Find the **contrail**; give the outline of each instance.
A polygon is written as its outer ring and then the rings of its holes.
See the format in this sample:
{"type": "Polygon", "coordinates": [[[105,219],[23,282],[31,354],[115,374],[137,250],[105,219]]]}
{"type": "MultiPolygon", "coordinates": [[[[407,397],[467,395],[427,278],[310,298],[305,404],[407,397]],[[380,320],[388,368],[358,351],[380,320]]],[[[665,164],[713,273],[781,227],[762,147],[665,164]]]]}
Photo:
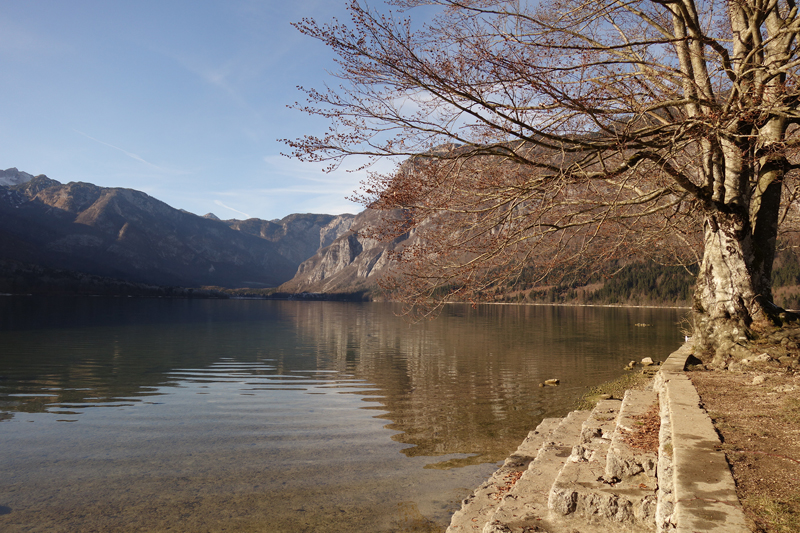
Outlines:
{"type": "Polygon", "coordinates": [[[213,201],[215,204],[244,216],[248,219],[253,218],[252,216],[248,214],[228,206],[218,200],[213,201]]]}
{"type": "Polygon", "coordinates": [[[73,129],[73,131],[82,135],[98,143],[112,148],[122,152],[133,159],[143,163],[160,171],[165,172],[170,172],[169,170],[158,166],[147,161],[140,156],[136,154],[127,151],[121,148],[111,144],[104,142],[78,130],[73,129]]]}

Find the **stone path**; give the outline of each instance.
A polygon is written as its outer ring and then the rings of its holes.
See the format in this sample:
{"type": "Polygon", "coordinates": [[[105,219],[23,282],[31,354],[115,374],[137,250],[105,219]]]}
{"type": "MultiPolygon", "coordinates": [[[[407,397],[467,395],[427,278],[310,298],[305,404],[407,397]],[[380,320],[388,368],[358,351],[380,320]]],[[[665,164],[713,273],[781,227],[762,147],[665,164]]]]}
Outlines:
{"type": "Polygon", "coordinates": [[[592,411],[574,411],[562,419],[545,419],[491,477],[463,502],[462,509],[454,514],[447,533],[523,533],[536,532],[567,533],[712,532],[743,533],[748,531],[730,472],[711,421],[700,405],[699,396],[683,371],[691,348],[686,345],[671,355],[659,370],[651,391],[627,391],[623,400],[601,400],[592,411]],[[636,417],[650,408],[657,403],[661,418],[658,453],[648,452],[629,446],[624,437],[636,429],[636,417]]]}

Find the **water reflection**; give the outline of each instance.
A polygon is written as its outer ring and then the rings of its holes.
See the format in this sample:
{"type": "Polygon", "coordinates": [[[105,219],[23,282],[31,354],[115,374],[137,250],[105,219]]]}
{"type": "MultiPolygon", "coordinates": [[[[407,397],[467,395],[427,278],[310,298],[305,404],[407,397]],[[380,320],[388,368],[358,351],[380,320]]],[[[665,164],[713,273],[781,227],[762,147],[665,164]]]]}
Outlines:
{"type": "Polygon", "coordinates": [[[563,414],[586,387],[617,376],[627,360],[668,353],[679,344],[676,311],[498,306],[451,306],[435,321],[408,325],[391,305],[305,302],[0,298],[0,461],[5,465],[0,491],[0,530],[135,530],[334,531],[442,531],[460,498],[480,482],[542,417],[563,414]],[[563,380],[560,388],[540,388],[537,384],[552,376],[563,380]],[[653,323],[654,328],[634,328],[636,322],[653,323]]]}
{"type": "Polygon", "coordinates": [[[318,366],[351,373],[377,385],[382,394],[375,397],[389,413],[379,416],[393,422],[388,427],[402,432],[393,438],[413,446],[402,451],[409,456],[436,456],[457,453],[471,456],[429,465],[447,467],[502,460],[508,453],[510,443],[520,441],[543,417],[560,416],[592,385],[618,377],[628,360],[668,354],[680,344],[677,328],[679,310],[487,305],[476,309],[466,305],[448,306],[437,320],[412,325],[396,315],[401,309],[388,305],[315,303],[301,306],[287,306],[284,312],[296,322],[302,339],[314,348],[318,366]],[[541,389],[538,384],[555,376],[562,381],[562,387],[541,389]],[[633,327],[642,321],[654,325],[647,328],[633,327]]]}

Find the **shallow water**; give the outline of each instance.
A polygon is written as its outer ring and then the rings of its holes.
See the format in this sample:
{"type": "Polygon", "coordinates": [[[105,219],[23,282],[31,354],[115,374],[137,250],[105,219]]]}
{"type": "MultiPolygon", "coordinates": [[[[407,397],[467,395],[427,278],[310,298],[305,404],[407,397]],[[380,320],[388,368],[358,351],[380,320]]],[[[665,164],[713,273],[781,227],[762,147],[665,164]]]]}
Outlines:
{"type": "Polygon", "coordinates": [[[443,531],[460,500],[479,484],[543,417],[564,415],[588,387],[619,376],[626,361],[647,356],[663,359],[680,344],[677,310],[516,306],[448,306],[435,321],[411,325],[395,315],[399,309],[389,304],[312,302],[34,298],[5,297],[0,302],[0,531],[155,531],[376,532],[443,531]],[[560,378],[562,386],[541,388],[537,384],[550,377],[560,378]],[[644,321],[653,327],[633,327],[644,321]]]}

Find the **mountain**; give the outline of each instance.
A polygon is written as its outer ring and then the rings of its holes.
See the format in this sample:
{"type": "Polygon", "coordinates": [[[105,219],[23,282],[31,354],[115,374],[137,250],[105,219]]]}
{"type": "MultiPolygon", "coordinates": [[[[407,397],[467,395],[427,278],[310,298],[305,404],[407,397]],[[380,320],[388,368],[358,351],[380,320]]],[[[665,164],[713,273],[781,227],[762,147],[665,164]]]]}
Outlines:
{"type": "Polygon", "coordinates": [[[17,168],[13,167],[5,170],[0,170],[0,186],[12,186],[26,183],[32,179],[34,176],[28,173],[19,171],[17,168]]]}
{"type": "Polygon", "coordinates": [[[321,248],[328,246],[338,237],[348,232],[355,217],[349,214],[336,216],[328,215],[302,214],[292,214],[280,220],[266,221],[258,219],[238,220],[227,220],[223,222],[231,228],[246,234],[258,237],[276,244],[281,255],[298,265],[313,255],[321,248]]]}
{"type": "MultiPolygon", "coordinates": [[[[622,305],[626,304],[645,305],[689,305],[695,275],[685,268],[664,266],[632,256],[626,263],[610,262],[598,272],[588,272],[582,277],[568,281],[542,282],[531,268],[527,268],[512,282],[497,285],[484,291],[483,298],[492,302],[622,305]],[[602,272],[616,272],[614,276],[603,275],[602,272]]],[[[368,209],[354,217],[350,231],[341,235],[328,246],[322,248],[312,257],[301,263],[294,278],[277,288],[281,293],[320,293],[330,297],[337,295],[375,295],[379,280],[388,273],[390,252],[416,242],[416,232],[412,231],[390,242],[381,242],[359,235],[359,231],[376,226],[379,218],[387,213],[368,209]]],[[[800,267],[786,276],[795,276],[800,284],[800,267]]]]}
{"type": "MultiPolygon", "coordinates": [[[[525,268],[520,276],[510,283],[501,284],[483,291],[483,299],[493,302],[588,305],[674,305],[689,306],[695,274],[682,267],[669,267],[633,257],[626,264],[616,263],[605,265],[604,271],[616,271],[615,275],[610,277],[596,273],[588,273],[582,278],[542,285],[537,276],[531,276],[532,269],[525,268]]],[[[374,297],[380,280],[389,270],[389,257],[392,251],[415,242],[416,237],[414,230],[390,242],[381,242],[361,236],[357,232],[376,224],[378,218],[386,213],[366,210],[355,217],[350,232],[343,234],[300,265],[295,277],[278,288],[281,293],[321,293],[329,297],[348,295],[374,297]]],[[[796,269],[787,275],[800,284],[800,267],[788,260],[796,269]]],[[[800,303],[800,289],[789,295],[794,286],[784,289],[788,296],[800,303]]]]}
{"type": "MultiPolygon", "coordinates": [[[[41,292],[137,294],[162,295],[158,286],[245,288],[275,288],[284,293],[324,293],[329,297],[375,293],[380,278],[388,272],[390,252],[415,240],[413,232],[387,243],[363,236],[384,212],[368,210],[356,215],[293,214],[279,220],[221,220],[211,212],[201,217],[172,207],[142,192],[120,188],[106,188],[79,182],[62,184],[43,175],[36,176],[11,168],[0,172],[0,292],[41,292]]],[[[617,276],[610,280],[596,275],[568,284],[555,283],[541,288],[523,275],[512,285],[495,287],[484,295],[491,301],[558,303],[626,303],[652,304],[685,301],[693,281],[690,273],[649,264],[638,264],[633,257],[630,265],[616,265],[617,276]]],[[[798,258],[788,255],[776,264],[776,276],[783,275],[777,296],[782,301],[800,302],[798,258]]]]}
{"type": "Polygon", "coordinates": [[[1,172],[0,177],[6,185],[0,185],[0,258],[36,265],[144,283],[190,287],[207,286],[236,287],[274,287],[292,278],[300,262],[314,253],[322,243],[327,244],[349,228],[353,215],[291,215],[281,220],[220,221],[214,217],[201,217],[172,207],[142,192],[123,188],[106,188],[87,183],[76,182],[62,184],[43,175],[35,177],[13,168],[1,172]]]}
{"type": "Polygon", "coordinates": [[[279,287],[278,291],[290,293],[325,293],[329,294],[371,291],[377,288],[378,281],[388,270],[390,252],[413,239],[413,235],[406,234],[390,242],[379,241],[362,236],[358,232],[377,224],[378,217],[385,216],[385,213],[367,209],[354,217],[349,231],[341,234],[311,257],[301,263],[294,278],[279,287]]]}

